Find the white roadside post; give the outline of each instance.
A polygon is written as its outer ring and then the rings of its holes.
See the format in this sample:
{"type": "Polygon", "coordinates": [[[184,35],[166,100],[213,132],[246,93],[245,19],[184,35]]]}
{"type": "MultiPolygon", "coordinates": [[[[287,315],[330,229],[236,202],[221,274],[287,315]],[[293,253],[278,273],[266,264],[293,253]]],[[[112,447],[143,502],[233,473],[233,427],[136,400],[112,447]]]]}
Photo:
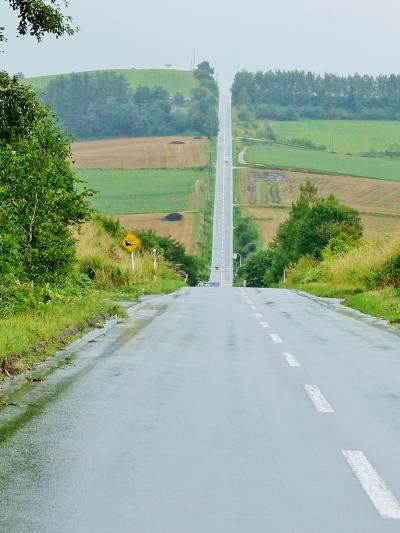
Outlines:
{"type": "Polygon", "coordinates": [[[232,258],[237,260],[239,257],[239,265],[241,269],[242,266],[242,255],[238,253],[234,252],[233,251],[232,258]]]}
{"type": "Polygon", "coordinates": [[[135,253],[133,252],[131,252],[131,259],[132,271],[135,272],[135,253]]]}
{"type": "Polygon", "coordinates": [[[157,280],[157,251],[154,247],[153,252],[153,257],[154,261],[153,262],[153,266],[154,282],[158,281],[157,280]]]}
{"type": "Polygon", "coordinates": [[[286,269],[284,269],[283,274],[283,283],[286,284],[286,269]]]}

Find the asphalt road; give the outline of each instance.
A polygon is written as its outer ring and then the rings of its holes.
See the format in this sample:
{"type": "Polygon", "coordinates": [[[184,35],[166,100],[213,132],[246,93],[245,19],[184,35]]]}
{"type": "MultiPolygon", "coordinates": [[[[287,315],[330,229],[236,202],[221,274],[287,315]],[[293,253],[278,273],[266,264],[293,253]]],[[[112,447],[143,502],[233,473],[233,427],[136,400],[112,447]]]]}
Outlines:
{"type": "Polygon", "coordinates": [[[233,238],[232,213],[232,132],[230,100],[226,96],[222,95],[220,99],[219,120],[220,129],[218,138],[216,172],[215,192],[213,226],[213,238],[212,257],[210,275],[210,281],[215,284],[219,284],[220,287],[227,287],[232,286],[233,273],[232,270],[232,242],[233,238]]]}
{"type": "Polygon", "coordinates": [[[80,349],[76,362],[50,376],[45,382],[32,384],[41,400],[27,408],[9,406],[1,421],[21,410],[21,419],[1,428],[0,463],[0,532],[9,533],[374,533],[400,531],[400,453],[400,369],[399,336],[337,308],[287,290],[221,288],[196,288],[148,302],[102,337],[80,349]]]}

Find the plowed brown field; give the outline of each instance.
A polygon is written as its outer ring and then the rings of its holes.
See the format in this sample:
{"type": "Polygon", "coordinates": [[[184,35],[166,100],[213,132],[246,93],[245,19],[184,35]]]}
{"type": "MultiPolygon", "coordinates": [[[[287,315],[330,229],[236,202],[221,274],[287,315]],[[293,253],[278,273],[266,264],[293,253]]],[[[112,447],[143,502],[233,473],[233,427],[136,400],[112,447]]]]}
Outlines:
{"type": "Polygon", "coordinates": [[[166,214],[162,213],[119,215],[116,216],[125,227],[130,230],[153,230],[159,235],[170,236],[184,244],[188,253],[193,253],[197,251],[195,232],[195,213],[191,212],[182,212],[183,220],[170,222],[163,220],[166,214]]]}
{"type": "Polygon", "coordinates": [[[141,168],[174,168],[197,167],[205,165],[207,160],[203,139],[196,139],[189,137],[143,137],[139,138],[129,138],[93,141],[77,142],[72,144],[73,158],[76,168],[130,169],[141,168]],[[174,141],[181,141],[185,144],[169,144],[174,141]]]}

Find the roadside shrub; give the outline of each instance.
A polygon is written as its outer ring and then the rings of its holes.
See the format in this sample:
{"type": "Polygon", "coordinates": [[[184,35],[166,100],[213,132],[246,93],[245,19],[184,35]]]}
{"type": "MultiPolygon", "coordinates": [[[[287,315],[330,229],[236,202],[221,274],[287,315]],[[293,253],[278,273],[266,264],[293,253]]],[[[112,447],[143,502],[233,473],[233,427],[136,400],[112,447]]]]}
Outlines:
{"type": "Polygon", "coordinates": [[[100,222],[105,231],[111,236],[117,239],[122,239],[126,233],[127,230],[122,225],[119,220],[108,217],[99,213],[94,216],[94,220],[100,222]]]}
{"type": "Polygon", "coordinates": [[[303,280],[304,283],[310,283],[314,282],[319,281],[324,277],[325,271],[324,265],[322,262],[317,265],[313,267],[308,271],[303,280]]]}
{"type": "Polygon", "coordinates": [[[99,289],[102,288],[117,287],[130,284],[130,271],[114,261],[107,260],[103,257],[93,255],[89,255],[79,260],[79,272],[83,274],[93,281],[95,288],[99,289]]]}
{"type": "Polygon", "coordinates": [[[302,256],[296,264],[289,267],[287,273],[287,278],[288,282],[296,284],[302,283],[310,271],[318,266],[321,263],[316,259],[309,256],[302,256]]]}
{"type": "Polygon", "coordinates": [[[324,251],[323,250],[323,255],[324,259],[328,259],[330,257],[348,253],[355,244],[354,239],[350,236],[343,232],[337,236],[330,239],[324,251]]]}
{"type": "Polygon", "coordinates": [[[382,267],[374,271],[369,272],[363,276],[363,280],[362,280],[368,289],[380,288],[390,286],[397,288],[400,288],[400,254],[398,254],[388,260],[382,267]]]}
{"type": "Polygon", "coordinates": [[[46,304],[55,301],[61,300],[63,297],[55,290],[48,285],[40,286],[33,283],[17,283],[14,285],[8,286],[0,285],[0,317],[4,318],[11,315],[37,307],[42,304],[46,304]]]}

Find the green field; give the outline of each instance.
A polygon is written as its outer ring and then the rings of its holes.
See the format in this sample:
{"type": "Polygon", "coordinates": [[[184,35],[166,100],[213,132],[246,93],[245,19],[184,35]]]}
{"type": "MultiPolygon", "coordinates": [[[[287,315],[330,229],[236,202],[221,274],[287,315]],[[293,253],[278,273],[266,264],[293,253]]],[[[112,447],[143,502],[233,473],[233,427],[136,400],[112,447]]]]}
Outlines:
{"type": "Polygon", "coordinates": [[[94,189],[99,192],[93,198],[93,204],[96,209],[107,214],[123,214],[182,211],[193,210],[198,207],[198,199],[195,193],[195,181],[205,177],[205,172],[200,170],[115,170],[85,169],[77,171],[78,176],[85,181],[87,187],[94,189]]]}
{"type": "Polygon", "coordinates": [[[394,121],[325,120],[324,120],[301,120],[297,121],[277,121],[271,123],[273,129],[279,140],[284,138],[288,139],[301,138],[309,139],[318,145],[324,144],[329,151],[345,154],[349,153],[356,154],[369,151],[373,149],[378,152],[382,152],[390,149],[390,147],[396,144],[400,144],[400,121],[394,121]]]}
{"type": "MultiPolygon", "coordinates": [[[[151,87],[158,86],[162,86],[171,94],[178,92],[182,93],[185,97],[189,97],[193,88],[197,83],[191,71],[160,69],[115,69],[111,71],[126,76],[132,89],[136,89],[140,85],[145,85],[151,87]]],[[[31,78],[27,78],[23,81],[30,84],[36,89],[43,90],[50,81],[58,75],[43,76],[31,78]]],[[[68,76],[71,74],[62,74],[68,76]]],[[[93,73],[97,71],[89,71],[93,73]]]]}
{"type": "Polygon", "coordinates": [[[263,145],[254,145],[249,147],[246,153],[246,162],[252,164],[262,164],[271,168],[287,168],[298,170],[362,177],[400,181],[400,161],[336,154],[320,151],[289,147],[283,147],[263,145]]]}

